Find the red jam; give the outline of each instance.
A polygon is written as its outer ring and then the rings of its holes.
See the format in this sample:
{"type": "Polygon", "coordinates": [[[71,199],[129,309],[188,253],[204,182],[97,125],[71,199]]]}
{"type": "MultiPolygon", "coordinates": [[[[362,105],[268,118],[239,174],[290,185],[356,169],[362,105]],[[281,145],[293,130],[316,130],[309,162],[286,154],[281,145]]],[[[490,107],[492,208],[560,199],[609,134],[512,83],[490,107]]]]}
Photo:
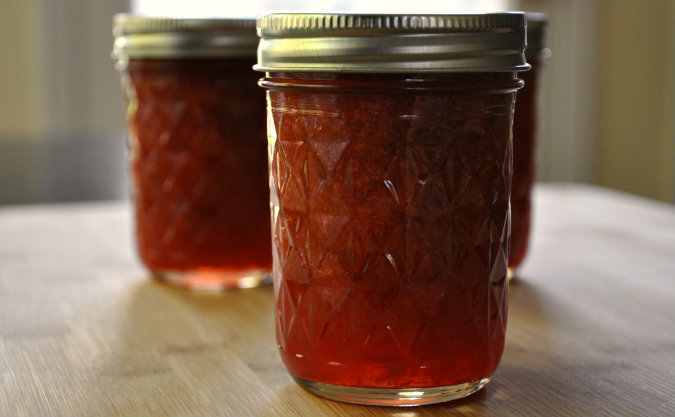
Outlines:
{"type": "Polygon", "coordinates": [[[342,75],[335,73],[272,73],[260,83],[268,89],[270,120],[271,186],[277,339],[283,360],[293,377],[325,384],[375,388],[404,388],[449,386],[491,378],[503,352],[507,309],[507,273],[511,163],[510,133],[515,95],[520,83],[511,72],[466,74],[342,75]]]}
{"type": "Polygon", "coordinates": [[[154,272],[202,272],[204,277],[222,278],[221,274],[232,274],[233,278],[244,271],[269,270],[272,264],[270,249],[269,194],[267,171],[264,95],[256,85],[259,75],[251,69],[256,59],[217,59],[131,60],[126,70],[127,77],[126,90],[128,105],[130,154],[135,196],[137,239],[140,256],[145,265],[154,272]]]}
{"type": "Polygon", "coordinates": [[[518,92],[513,125],[513,171],[511,205],[512,215],[511,238],[511,250],[509,260],[509,268],[517,268],[524,259],[527,251],[531,224],[531,201],[532,189],[535,179],[535,148],[537,124],[537,96],[539,77],[539,69],[542,64],[541,59],[530,59],[531,71],[520,73],[519,77],[525,82],[525,86],[518,92]]]}

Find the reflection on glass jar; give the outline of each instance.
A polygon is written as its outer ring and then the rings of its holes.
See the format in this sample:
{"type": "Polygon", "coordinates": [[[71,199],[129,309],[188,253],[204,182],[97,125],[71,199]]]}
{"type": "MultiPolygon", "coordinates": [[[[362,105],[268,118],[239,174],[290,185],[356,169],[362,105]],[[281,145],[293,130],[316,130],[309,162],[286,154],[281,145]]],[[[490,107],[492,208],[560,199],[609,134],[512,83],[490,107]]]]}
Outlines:
{"type": "Polygon", "coordinates": [[[116,40],[115,51],[126,95],[130,161],[134,188],[137,240],[140,258],[148,269],[157,277],[175,285],[205,289],[258,286],[267,280],[271,264],[264,98],[256,84],[259,77],[252,69],[257,41],[253,20],[188,20],[143,18],[121,15],[116,20],[116,40]],[[222,48],[223,40],[229,40],[228,48],[222,48]]]}
{"type": "Polygon", "coordinates": [[[265,16],[257,23],[263,35],[257,68],[268,73],[260,84],[267,89],[277,339],[281,357],[298,384],[318,395],[349,402],[386,405],[415,405],[458,399],[482,388],[494,374],[504,347],[507,306],[507,268],[510,230],[509,201],[511,178],[511,127],[516,90],[522,85],[515,72],[527,68],[523,58],[524,24],[523,14],[426,17],[439,55],[423,54],[392,58],[391,51],[423,32],[408,24],[389,25],[387,37],[376,29],[393,16],[362,16],[358,24],[340,24],[340,16],[326,15],[318,25],[304,26],[303,17],[265,16]],[[467,63],[457,45],[467,45],[509,49],[514,56],[500,59],[487,55],[467,63]],[[306,54],[283,56],[284,41],[306,54]],[[423,64],[440,66],[429,72],[415,65],[428,58],[441,61],[423,64]],[[301,43],[313,37],[315,50],[312,60],[301,43]],[[391,70],[390,63],[412,66],[408,71],[391,70]],[[509,37],[505,44],[487,44],[498,41],[495,31],[509,37]],[[323,50],[320,41],[328,32],[332,38],[323,50]],[[379,51],[377,57],[360,55],[364,50],[379,51]],[[331,71],[311,65],[318,62],[334,67],[331,71]],[[368,42],[375,42],[379,49],[368,49],[368,42]],[[451,24],[471,21],[470,27],[451,24]],[[343,48],[331,56],[337,43],[343,48]],[[438,47],[452,41],[453,48],[438,47]],[[266,32],[274,33],[266,44],[266,32]]]}

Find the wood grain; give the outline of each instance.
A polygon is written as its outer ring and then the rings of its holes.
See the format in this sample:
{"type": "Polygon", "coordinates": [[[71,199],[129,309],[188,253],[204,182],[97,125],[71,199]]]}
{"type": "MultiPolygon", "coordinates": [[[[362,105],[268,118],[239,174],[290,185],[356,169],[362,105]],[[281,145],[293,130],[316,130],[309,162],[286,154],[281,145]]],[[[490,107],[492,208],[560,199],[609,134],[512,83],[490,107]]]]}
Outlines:
{"type": "Polygon", "coordinates": [[[173,289],[150,280],[134,256],[129,205],[121,203],[0,208],[0,415],[180,415],[295,416],[427,416],[554,415],[575,416],[634,415],[667,416],[675,414],[675,214],[671,206],[591,187],[560,185],[537,188],[535,231],[529,258],[511,287],[507,345],[499,370],[486,389],[466,399],[444,404],[411,409],[358,406],[324,400],[308,394],[291,381],[277,355],[273,332],[273,296],[271,288],[215,293],[199,293],[173,289]]]}

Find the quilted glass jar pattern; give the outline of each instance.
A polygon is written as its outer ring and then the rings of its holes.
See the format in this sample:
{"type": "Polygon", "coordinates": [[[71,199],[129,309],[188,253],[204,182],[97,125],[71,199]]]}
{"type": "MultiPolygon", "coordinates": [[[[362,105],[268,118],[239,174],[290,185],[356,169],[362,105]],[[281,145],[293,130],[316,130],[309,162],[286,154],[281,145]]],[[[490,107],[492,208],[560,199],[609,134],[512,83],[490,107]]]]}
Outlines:
{"type": "Polygon", "coordinates": [[[525,61],[525,20],[522,12],[480,15],[269,14],[257,18],[259,41],[257,70],[266,72],[259,84],[266,89],[271,199],[276,336],[281,359],[297,383],[308,391],[330,399],[365,404],[402,406],[435,403],[468,396],[487,384],[498,366],[504,347],[506,330],[512,163],[511,131],[517,90],[523,85],[516,72],[530,68],[525,61]]]}
{"type": "Polygon", "coordinates": [[[417,389],[421,387],[454,387],[458,390],[475,390],[487,382],[497,367],[504,345],[507,310],[507,264],[509,251],[511,155],[510,133],[515,95],[519,82],[512,74],[381,76],[337,76],[318,73],[309,75],[273,74],[262,82],[268,88],[274,271],[276,302],[276,331],[280,353],[290,373],[305,385],[320,384],[383,389],[417,389]]]}
{"type": "Polygon", "coordinates": [[[187,20],[140,18],[127,18],[121,26],[130,32],[121,49],[129,54],[119,61],[127,107],[129,154],[133,185],[138,252],[143,263],[156,277],[174,285],[191,288],[210,289],[255,286],[269,282],[271,265],[269,206],[264,96],[257,85],[258,75],[253,69],[256,38],[253,21],[187,20]],[[190,49],[163,49],[164,42],[148,49],[147,42],[137,51],[133,49],[133,40],[147,33],[162,39],[190,39],[197,44],[190,49]],[[230,39],[236,35],[255,42],[240,50],[219,49],[217,39],[230,39]]]}

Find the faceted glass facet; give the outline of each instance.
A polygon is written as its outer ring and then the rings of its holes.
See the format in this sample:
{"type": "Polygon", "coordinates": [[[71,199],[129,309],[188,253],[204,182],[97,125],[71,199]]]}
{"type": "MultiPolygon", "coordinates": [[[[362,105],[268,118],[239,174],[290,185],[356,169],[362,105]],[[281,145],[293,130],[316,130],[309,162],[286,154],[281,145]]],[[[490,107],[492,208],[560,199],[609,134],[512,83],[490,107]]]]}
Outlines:
{"type": "Polygon", "coordinates": [[[254,285],[271,267],[269,208],[265,131],[264,95],[256,85],[258,74],[251,69],[255,59],[131,60],[123,73],[128,112],[129,150],[135,196],[137,240],[140,257],[149,270],[177,284],[192,287],[237,287],[254,285]]]}
{"type": "Polygon", "coordinates": [[[292,375],[311,386],[336,386],[394,390],[467,384],[480,389],[495,371],[504,347],[507,304],[507,269],[510,230],[509,199],[511,176],[511,127],[517,79],[510,73],[502,74],[336,76],[332,74],[273,74],[261,82],[268,90],[268,137],[270,158],[274,275],[276,303],[276,333],[282,359],[292,375]]]}

